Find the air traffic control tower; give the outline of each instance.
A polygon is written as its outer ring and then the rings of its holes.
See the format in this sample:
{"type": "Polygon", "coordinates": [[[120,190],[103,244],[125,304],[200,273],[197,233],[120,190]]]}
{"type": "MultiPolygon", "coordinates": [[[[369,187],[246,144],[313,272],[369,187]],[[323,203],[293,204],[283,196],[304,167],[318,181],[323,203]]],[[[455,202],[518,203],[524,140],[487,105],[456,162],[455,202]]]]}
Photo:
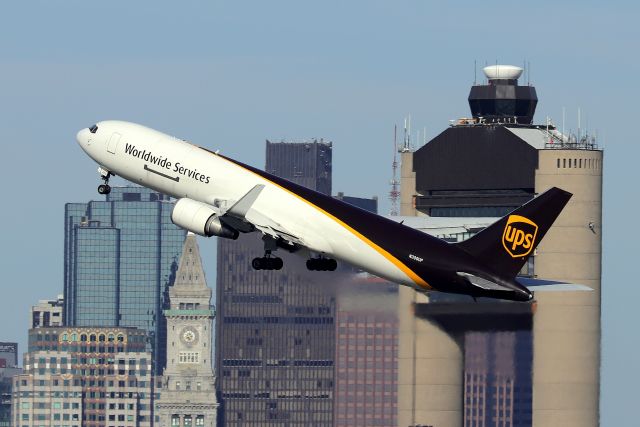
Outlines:
{"type": "MultiPolygon", "coordinates": [[[[520,67],[493,65],[485,68],[486,84],[472,86],[469,97],[472,117],[460,119],[415,152],[408,147],[402,149],[401,215],[444,217],[499,217],[555,185],[574,194],[572,198],[536,251],[525,273],[538,278],[556,279],[588,285],[593,291],[536,293],[531,310],[533,314],[533,360],[531,414],[531,422],[505,425],[561,426],[597,426],[599,422],[600,320],[600,299],[602,220],[602,169],[603,153],[592,136],[580,130],[575,134],[565,134],[549,122],[542,125],[533,124],[533,118],[538,99],[534,86],[517,84],[523,71],[520,67]]],[[[400,295],[399,392],[399,425],[485,425],[465,413],[464,351],[442,329],[419,317],[421,305],[434,302],[410,289],[402,288],[400,295]]]]}

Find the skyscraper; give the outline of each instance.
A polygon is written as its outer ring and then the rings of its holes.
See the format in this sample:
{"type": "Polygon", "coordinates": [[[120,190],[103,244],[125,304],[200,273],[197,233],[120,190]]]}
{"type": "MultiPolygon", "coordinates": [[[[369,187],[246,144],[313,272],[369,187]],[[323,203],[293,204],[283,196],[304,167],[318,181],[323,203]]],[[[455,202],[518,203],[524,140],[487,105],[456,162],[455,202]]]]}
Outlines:
{"type": "MultiPolygon", "coordinates": [[[[279,251],[285,265],[282,271],[254,271],[250,265],[251,258],[264,254],[262,243],[256,234],[242,236],[236,241],[218,239],[217,314],[216,354],[217,360],[217,389],[222,408],[224,426],[259,426],[270,424],[297,426],[332,426],[333,420],[334,359],[335,355],[335,296],[333,291],[337,273],[307,272],[303,257],[279,251]]],[[[317,141],[301,143],[267,143],[266,171],[326,194],[331,193],[331,143],[317,141]]]]}
{"type": "Polygon", "coordinates": [[[337,297],[336,336],[336,365],[334,415],[334,427],[358,426],[382,426],[393,427],[397,426],[398,332],[398,317],[396,311],[398,285],[367,275],[353,275],[350,282],[343,283],[337,297]]]}
{"type": "Polygon", "coordinates": [[[67,326],[114,326],[136,327],[147,331],[150,338],[149,348],[154,351],[154,372],[160,372],[165,362],[165,325],[162,313],[167,287],[171,284],[186,232],[173,224],[170,218],[173,205],[167,196],[142,187],[115,187],[104,201],[93,201],[86,203],[67,203],[65,208],[64,279],[64,319],[67,326]]]}

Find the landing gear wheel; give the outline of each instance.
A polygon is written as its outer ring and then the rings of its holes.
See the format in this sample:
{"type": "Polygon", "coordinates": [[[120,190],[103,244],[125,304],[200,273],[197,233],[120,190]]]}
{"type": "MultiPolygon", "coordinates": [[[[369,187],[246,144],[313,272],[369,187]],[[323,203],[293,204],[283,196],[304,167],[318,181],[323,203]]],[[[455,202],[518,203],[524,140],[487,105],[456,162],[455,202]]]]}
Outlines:
{"type": "Polygon", "coordinates": [[[260,257],[252,259],[252,267],[256,270],[281,270],[283,266],[283,261],[281,258],[273,257],[260,257]]]}
{"type": "Polygon", "coordinates": [[[337,260],[329,258],[325,258],[319,257],[321,258],[312,258],[306,261],[306,265],[308,270],[313,271],[335,271],[337,267],[337,260]]]}
{"type": "Polygon", "coordinates": [[[98,186],[98,193],[101,194],[105,195],[110,193],[111,191],[111,187],[107,184],[102,184],[98,186]]]}
{"type": "Polygon", "coordinates": [[[109,171],[100,166],[98,169],[101,178],[104,182],[104,184],[99,185],[98,188],[98,192],[99,194],[103,194],[105,195],[110,193],[111,192],[111,188],[109,185],[109,179],[113,174],[109,171]]]}
{"type": "Polygon", "coordinates": [[[314,258],[312,258],[306,261],[306,265],[307,269],[311,271],[315,271],[317,270],[316,265],[317,267],[317,260],[314,258]]]}

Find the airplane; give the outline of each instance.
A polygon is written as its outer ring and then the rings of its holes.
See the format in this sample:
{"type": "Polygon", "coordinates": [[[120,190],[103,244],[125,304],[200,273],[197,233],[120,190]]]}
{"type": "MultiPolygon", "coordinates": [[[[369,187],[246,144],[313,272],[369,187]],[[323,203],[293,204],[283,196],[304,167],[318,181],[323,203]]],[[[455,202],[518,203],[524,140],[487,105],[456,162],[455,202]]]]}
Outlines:
{"type": "Polygon", "coordinates": [[[252,267],[257,270],[281,270],[283,260],[273,254],[277,250],[296,252],[307,257],[306,266],[310,271],[335,271],[340,260],[395,283],[408,286],[422,292],[435,291],[515,301],[530,301],[534,294],[516,276],[571,197],[571,193],[555,187],[536,197],[465,241],[450,243],[404,225],[322,194],[210,150],[141,125],[123,121],[102,121],[77,133],[77,144],[99,165],[98,171],[104,183],[97,188],[100,194],[110,193],[109,178],[115,175],[173,197],[177,200],[171,214],[172,221],[184,229],[203,236],[237,239],[240,233],[261,233],[264,244],[264,256],[252,259],[252,267]]]}

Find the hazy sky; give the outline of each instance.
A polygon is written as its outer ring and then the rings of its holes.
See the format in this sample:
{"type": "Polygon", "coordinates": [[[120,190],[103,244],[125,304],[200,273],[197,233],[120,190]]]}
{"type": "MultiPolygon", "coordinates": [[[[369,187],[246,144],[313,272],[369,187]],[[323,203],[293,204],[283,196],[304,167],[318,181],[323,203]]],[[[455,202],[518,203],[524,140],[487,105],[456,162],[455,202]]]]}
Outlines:
{"type": "MultiPolygon", "coordinates": [[[[450,119],[469,115],[466,97],[474,78],[474,60],[478,61],[478,72],[485,63],[531,64],[530,77],[538,92],[537,123],[550,116],[560,125],[563,106],[567,110],[566,128],[577,128],[577,110],[582,108],[583,125],[599,135],[605,150],[602,421],[607,426],[631,425],[637,417],[637,385],[640,381],[639,285],[634,277],[639,237],[634,225],[638,204],[640,143],[633,130],[637,121],[638,83],[639,6],[635,2],[547,1],[530,2],[372,1],[181,1],[156,1],[4,0],[0,14],[0,130],[2,134],[0,180],[2,237],[0,247],[3,297],[0,301],[0,341],[18,341],[25,351],[29,307],[37,301],[62,292],[64,202],[98,199],[96,166],[75,144],[76,131],[104,119],[122,119],[141,123],[214,149],[253,165],[264,167],[264,139],[323,137],[334,142],[334,190],[361,196],[379,195],[385,214],[391,174],[393,126],[410,113],[415,130],[426,127],[429,138],[445,129],[450,119]]],[[[210,284],[214,285],[213,241],[201,241],[210,284]]]]}

